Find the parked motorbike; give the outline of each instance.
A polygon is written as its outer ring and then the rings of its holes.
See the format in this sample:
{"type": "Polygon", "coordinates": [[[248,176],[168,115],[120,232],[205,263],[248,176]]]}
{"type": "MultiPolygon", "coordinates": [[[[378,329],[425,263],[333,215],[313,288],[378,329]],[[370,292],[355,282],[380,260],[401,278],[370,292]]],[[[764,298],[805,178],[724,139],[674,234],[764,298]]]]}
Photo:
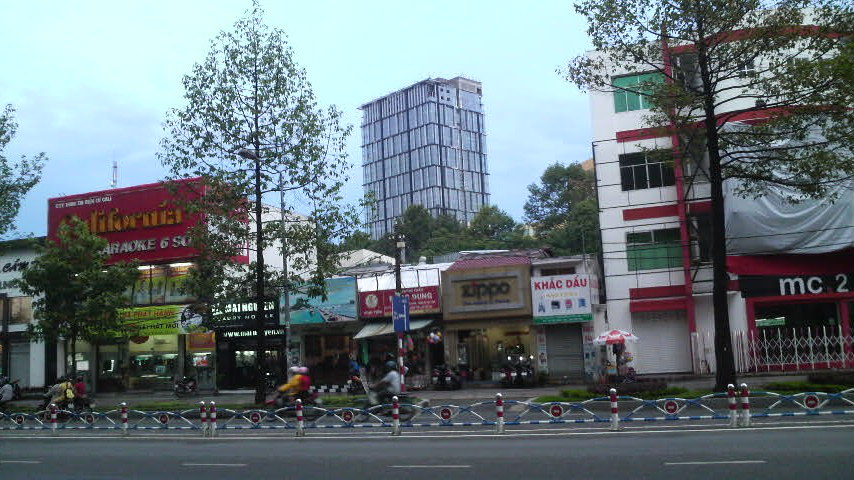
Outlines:
{"type": "Polygon", "coordinates": [[[521,356],[508,356],[508,361],[503,368],[503,375],[501,381],[502,386],[509,387],[517,387],[519,388],[535,384],[534,372],[530,362],[530,357],[521,356]]]}
{"type": "Polygon", "coordinates": [[[436,365],[432,371],[432,382],[435,389],[448,389],[453,390],[460,389],[462,385],[459,375],[450,368],[445,365],[436,365]]]}
{"type": "Polygon", "coordinates": [[[174,383],[174,392],[176,396],[191,395],[197,395],[197,381],[193,378],[187,377],[183,377],[174,383]]]}

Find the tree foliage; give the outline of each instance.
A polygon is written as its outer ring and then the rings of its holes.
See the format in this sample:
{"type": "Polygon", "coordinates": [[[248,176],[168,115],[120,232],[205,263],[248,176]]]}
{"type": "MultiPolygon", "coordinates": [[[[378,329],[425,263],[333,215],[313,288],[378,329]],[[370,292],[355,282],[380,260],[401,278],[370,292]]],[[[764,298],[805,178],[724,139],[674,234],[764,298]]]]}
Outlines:
{"type": "MultiPolygon", "coordinates": [[[[204,266],[197,270],[191,283],[204,292],[207,301],[217,302],[241,296],[256,299],[258,342],[263,343],[263,300],[303,281],[322,288],[323,280],[338,269],[329,241],[355,230],[357,210],[344,205],[342,194],[349,166],[344,148],[351,127],[341,125],[341,112],[335,107],[322,108],[317,102],[305,70],[298,66],[283,31],[265,25],[262,10],[255,1],[252,8],[235,23],[232,31],[222,31],[211,44],[209,55],[183,78],[186,104],[170,112],[164,125],[166,132],[159,157],[173,179],[201,177],[204,191],[200,200],[188,200],[188,208],[202,214],[206,220],[192,232],[204,266]],[[269,249],[278,245],[289,263],[290,275],[286,279],[269,268],[269,249]],[[265,195],[276,192],[291,205],[282,220],[279,213],[264,206],[265,195]],[[245,254],[248,245],[254,258],[248,269],[238,263],[245,254]],[[284,238],[285,247],[276,242],[284,238]]],[[[263,402],[264,388],[259,355],[256,401],[263,402]]]]}
{"type": "Polygon", "coordinates": [[[557,254],[568,255],[587,253],[598,251],[599,244],[598,240],[599,234],[598,209],[596,198],[595,177],[592,171],[585,171],[580,164],[564,165],[557,163],[548,167],[541,177],[539,184],[533,184],[528,187],[529,197],[524,206],[525,218],[534,228],[537,238],[552,247],[557,254]]]}
{"type": "Polygon", "coordinates": [[[93,343],[114,339],[133,332],[125,332],[117,311],[128,304],[127,293],[140,274],[134,264],[108,264],[107,241],[89,232],[87,223],[73,217],[69,222],[59,226],[57,242],[49,240],[42,246],[37,246],[39,256],[23,273],[17,284],[22,292],[34,298],[33,306],[36,322],[29,326],[29,333],[32,338],[51,341],[63,339],[69,343],[72,361],[71,369],[72,374],[76,373],[75,342],[81,340],[93,343]]]}
{"type": "Polygon", "coordinates": [[[17,161],[9,159],[4,153],[7,146],[15,136],[18,126],[14,118],[14,109],[11,105],[7,105],[0,114],[0,239],[14,230],[14,220],[18,213],[23,198],[40,180],[43,167],[47,160],[45,153],[40,153],[30,158],[23,155],[17,161]]]}
{"type": "Polygon", "coordinates": [[[661,129],[662,136],[675,135],[673,156],[683,161],[687,173],[697,173],[707,177],[711,191],[713,290],[717,384],[719,389],[735,381],[726,294],[727,283],[723,185],[724,178],[737,178],[744,182],[740,194],[757,196],[777,185],[790,186],[797,194],[818,198],[830,194],[832,185],[854,175],[850,149],[854,131],[850,76],[850,34],[854,29],[854,5],[844,0],[682,0],[674,1],[652,0],[580,0],[575,10],[587,18],[589,34],[597,54],[574,57],[564,72],[568,80],[583,89],[608,92],[623,91],[643,96],[650,104],[647,126],[661,129]],[[626,73],[654,73],[631,86],[614,82],[615,75],[626,73]],[[747,120],[750,126],[733,128],[732,121],[747,120]]]}

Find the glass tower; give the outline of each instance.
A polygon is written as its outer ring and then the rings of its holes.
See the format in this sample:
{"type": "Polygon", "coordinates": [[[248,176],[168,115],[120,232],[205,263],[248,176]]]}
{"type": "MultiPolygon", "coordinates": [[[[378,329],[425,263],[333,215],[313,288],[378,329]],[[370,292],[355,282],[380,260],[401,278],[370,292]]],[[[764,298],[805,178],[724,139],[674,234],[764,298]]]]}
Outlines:
{"type": "Polygon", "coordinates": [[[395,220],[412,204],[421,204],[435,217],[446,212],[464,223],[469,223],[481,207],[489,203],[488,177],[481,83],[461,77],[450,79],[428,79],[363,105],[362,137],[363,183],[365,194],[372,193],[376,201],[374,211],[369,211],[366,218],[372,238],[377,239],[393,230],[395,220]]]}

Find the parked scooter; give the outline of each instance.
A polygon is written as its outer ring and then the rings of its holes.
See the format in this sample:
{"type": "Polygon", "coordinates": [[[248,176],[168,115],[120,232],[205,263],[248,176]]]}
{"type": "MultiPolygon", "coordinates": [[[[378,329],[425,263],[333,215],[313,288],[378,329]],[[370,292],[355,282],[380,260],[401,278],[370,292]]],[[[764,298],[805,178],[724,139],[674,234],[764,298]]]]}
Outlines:
{"type": "Polygon", "coordinates": [[[197,382],[194,378],[186,377],[186,376],[175,382],[174,387],[174,392],[176,396],[191,395],[197,395],[197,382]]]}
{"type": "Polygon", "coordinates": [[[436,365],[432,371],[432,382],[435,389],[445,389],[456,390],[462,387],[459,375],[450,368],[445,365],[436,365]]]}
{"type": "Polygon", "coordinates": [[[531,358],[523,355],[513,356],[507,356],[508,360],[503,369],[503,375],[501,381],[502,386],[509,387],[515,387],[520,388],[526,386],[533,385],[535,382],[533,367],[531,365],[531,358]]]}

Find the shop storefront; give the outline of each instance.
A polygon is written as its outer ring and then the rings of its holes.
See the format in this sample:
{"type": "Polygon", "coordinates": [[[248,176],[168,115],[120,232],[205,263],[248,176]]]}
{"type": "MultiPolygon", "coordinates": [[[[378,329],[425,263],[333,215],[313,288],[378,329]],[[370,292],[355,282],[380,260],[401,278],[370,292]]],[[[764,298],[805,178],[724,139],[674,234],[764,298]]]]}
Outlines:
{"type": "Polygon", "coordinates": [[[456,262],[443,273],[443,317],[445,324],[444,339],[445,355],[450,365],[458,369],[464,379],[477,380],[500,379],[506,368],[534,368],[536,348],[532,318],[530,276],[531,263],[530,258],[508,256],[465,259],[456,262]]]}
{"type": "Polygon", "coordinates": [[[42,342],[31,342],[26,335],[27,328],[33,321],[32,298],[25,295],[13,284],[36,258],[36,253],[31,241],[18,240],[3,243],[0,247],[0,309],[0,373],[18,381],[21,388],[39,388],[45,385],[45,377],[56,378],[56,344],[48,348],[42,342]],[[49,363],[47,357],[55,361],[49,363]]]}
{"type": "MultiPolygon", "coordinates": [[[[447,362],[441,347],[441,328],[438,321],[441,312],[440,291],[438,285],[402,289],[402,296],[409,298],[410,328],[403,336],[404,361],[409,370],[408,385],[426,386],[428,376],[432,367],[447,362]]],[[[366,321],[365,326],[354,337],[361,343],[360,362],[368,367],[370,373],[375,376],[383,372],[383,364],[389,360],[398,360],[398,338],[391,320],[394,289],[370,291],[359,291],[360,318],[366,321]]]]}
{"type": "MultiPolygon", "coordinates": [[[[206,333],[200,317],[185,307],[196,300],[185,290],[186,278],[197,253],[191,246],[186,234],[196,220],[176,202],[176,193],[157,183],[49,199],[48,237],[55,240],[58,227],[70,217],[76,217],[86,222],[90,231],[108,240],[109,263],[139,262],[139,278],[126,294],[131,307],[119,312],[122,324],[114,340],[95,345],[78,342],[75,353],[78,372],[89,381],[93,391],[115,391],[127,389],[172,389],[175,380],[184,375],[198,377],[202,388],[213,387],[210,359],[201,359],[214,351],[212,344],[197,350],[198,342],[191,341],[193,335],[206,333]]],[[[187,197],[198,195],[197,180],[178,182],[177,195],[187,197]]],[[[71,365],[71,349],[66,349],[65,365],[71,365]]]]}
{"type": "Polygon", "coordinates": [[[535,276],[531,279],[534,324],[537,326],[537,364],[539,373],[548,374],[551,379],[580,381],[591,378],[593,372],[587,370],[596,363],[590,358],[598,353],[592,344],[584,344],[584,331],[593,331],[593,318],[592,305],[599,303],[598,282],[595,276],[584,274],[573,274],[569,275],[535,276]]]}
{"type": "Polygon", "coordinates": [[[357,345],[353,337],[359,330],[361,324],[357,321],[356,290],[356,279],[352,277],[338,277],[325,280],[325,300],[319,296],[309,296],[307,288],[299,288],[297,292],[290,295],[290,311],[292,364],[304,365],[310,368],[313,381],[316,385],[344,385],[348,378],[350,359],[357,357],[357,345]]]}
{"type": "MultiPolygon", "coordinates": [[[[258,352],[256,317],[257,306],[255,302],[247,301],[229,304],[218,310],[213,311],[212,327],[215,333],[216,355],[216,381],[218,388],[254,388],[257,383],[258,375],[256,363],[258,352]]],[[[285,328],[279,325],[279,304],[277,299],[272,299],[265,302],[264,319],[264,355],[262,361],[264,371],[269,373],[278,381],[286,377],[285,366],[285,328]]]]}
{"type": "Polygon", "coordinates": [[[851,326],[854,321],[854,273],[839,270],[845,267],[844,262],[837,267],[825,264],[816,258],[812,267],[816,270],[814,274],[790,275],[743,275],[739,277],[739,285],[746,304],[749,331],[748,336],[754,349],[754,358],[761,360],[766,369],[787,369],[813,368],[846,368],[854,366],[851,337],[851,326]]]}

